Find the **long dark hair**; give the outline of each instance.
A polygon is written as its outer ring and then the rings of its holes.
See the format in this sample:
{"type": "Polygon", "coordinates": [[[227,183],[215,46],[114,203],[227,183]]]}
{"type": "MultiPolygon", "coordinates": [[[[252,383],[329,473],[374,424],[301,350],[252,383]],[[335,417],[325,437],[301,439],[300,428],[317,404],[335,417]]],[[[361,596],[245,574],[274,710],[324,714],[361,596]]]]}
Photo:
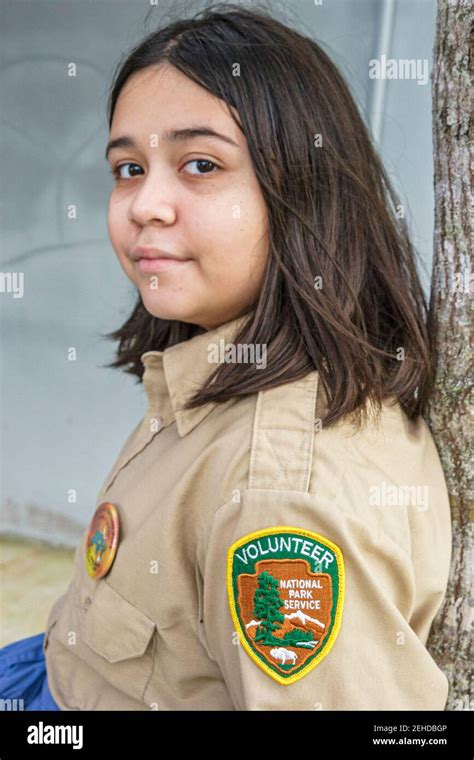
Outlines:
{"type": "MultiPolygon", "coordinates": [[[[127,79],[136,71],[165,61],[237,110],[268,213],[269,254],[261,290],[234,342],[267,345],[267,365],[265,369],[246,364],[221,363],[185,406],[191,408],[209,402],[222,402],[301,378],[311,371],[318,370],[328,404],[323,424],[327,425],[352,412],[359,423],[370,399],[379,413],[383,399],[394,396],[411,419],[422,413],[431,388],[433,371],[426,327],[427,305],[415,265],[415,255],[404,221],[397,218],[397,198],[347,86],[334,64],[316,43],[262,11],[219,2],[188,19],[179,19],[146,36],[130,53],[114,75],[108,102],[108,119],[110,128],[117,99],[127,79]],[[232,75],[235,62],[241,62],[241,76],[232,75]]],[[[149,350],[162,350],[204,331],[199,326],[155,317],[144,308],[140,294],[131,314],[121,327],[103,337],[119,341],[115,361],[104,366],[118,368],[142,378],[141,354],[149,350]]]]}

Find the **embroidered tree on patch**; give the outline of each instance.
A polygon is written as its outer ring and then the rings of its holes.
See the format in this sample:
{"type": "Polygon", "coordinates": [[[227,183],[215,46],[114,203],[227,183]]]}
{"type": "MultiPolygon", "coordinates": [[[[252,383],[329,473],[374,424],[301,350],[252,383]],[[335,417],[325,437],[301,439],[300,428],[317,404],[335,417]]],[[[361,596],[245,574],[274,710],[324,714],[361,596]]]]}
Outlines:
{"type": "Polygon", "coordinates": [[[255,641],[261,641],[265,644],[271,645],[275,642],[274,631],[280,628],[285,619],[279,610],[284,604],[278,589],[278,579],[265,571],[258,575],[258,586],[255,592],[254,599],[254,613],[260,624],[256,632],[255,641]]]}

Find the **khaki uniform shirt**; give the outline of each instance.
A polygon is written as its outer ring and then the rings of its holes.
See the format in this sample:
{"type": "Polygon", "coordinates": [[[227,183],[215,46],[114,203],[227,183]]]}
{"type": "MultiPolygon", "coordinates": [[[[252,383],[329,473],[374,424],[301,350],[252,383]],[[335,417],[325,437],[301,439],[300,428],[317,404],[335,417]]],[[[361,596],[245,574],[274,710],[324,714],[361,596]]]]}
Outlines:
{"type": "Polygon", "coordinates": [[[451,522],[447,490],[437,451],[425,420],[410,422],[399,406],[385,403],[379,426],[372,421],[357,433],[346,418],[334,426],[320,427],[326,403],[318,374],[243,398],[184,412],[179,406],[217,366],[208,362],[208,345],[231,341],[243,317],[163,351],[149,351],[142,355],[148,410],[126,441],[97,498],[96,508],[105,501],[115,504],[120,518],[120,535],[114,561],[104,578],[90,577],[85,565],[86,529],[76,552],[71,584],[50,610],[43,644],[50,690],[62,710],[444,710],[449,682],[425,647],[429,629],[446,592],[451,554],[451,522]]]}

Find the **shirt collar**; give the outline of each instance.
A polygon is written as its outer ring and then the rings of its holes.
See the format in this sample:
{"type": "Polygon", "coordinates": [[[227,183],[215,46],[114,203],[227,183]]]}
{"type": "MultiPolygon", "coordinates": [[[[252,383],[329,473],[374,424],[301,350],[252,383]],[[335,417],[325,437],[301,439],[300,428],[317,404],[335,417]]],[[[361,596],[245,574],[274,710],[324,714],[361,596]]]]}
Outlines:
{"type": "Polygon", "coordinates": [[[180,408],[203,384],[216,368],[216,364],[208,362],[208,348],[210,343],[217,343],[221,340],[231,343],[248,318],[248,314],[233,319],[216,328],[197,335],[162,351],[153,350],[142,353],[141,358],[144,369],[142,381],[147,394],[149,405],[148,412],[162,417],[165,426],[175,419],[179,435],[183,437],[205,418],[216,405],[215,403],[207,403],[194,409],[184,410],[180,408]]]}

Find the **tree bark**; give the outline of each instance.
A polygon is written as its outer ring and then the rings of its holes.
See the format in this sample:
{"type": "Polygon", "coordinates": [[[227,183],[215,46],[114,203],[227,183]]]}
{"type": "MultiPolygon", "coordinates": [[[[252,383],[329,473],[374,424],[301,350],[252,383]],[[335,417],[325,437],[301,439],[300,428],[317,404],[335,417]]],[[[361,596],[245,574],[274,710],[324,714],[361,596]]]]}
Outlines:
{"type": "Polygon", "coordinates": [[[448,678],[450,687],[445,710],[473,710],[474,704],[471,684],[472,650],[470,600],[472,596],[473,497],[472,490],[473,433],[472,422],[473,400],[473,358],[470,324],[472,320],[472,244],[471,167],[470,146],[473,142],[470,90],[472,80],[474,11],[471,0],[438,0],[438,5],[432,79],[435,207],[434,260],[431,288],[429,327],[436,359],[435,381],[426,416],[437,446],[447,482],[452,512],[453,539],[451,568],[447,591],[443,604],[433,623],[426,647],[448,678]]]}

